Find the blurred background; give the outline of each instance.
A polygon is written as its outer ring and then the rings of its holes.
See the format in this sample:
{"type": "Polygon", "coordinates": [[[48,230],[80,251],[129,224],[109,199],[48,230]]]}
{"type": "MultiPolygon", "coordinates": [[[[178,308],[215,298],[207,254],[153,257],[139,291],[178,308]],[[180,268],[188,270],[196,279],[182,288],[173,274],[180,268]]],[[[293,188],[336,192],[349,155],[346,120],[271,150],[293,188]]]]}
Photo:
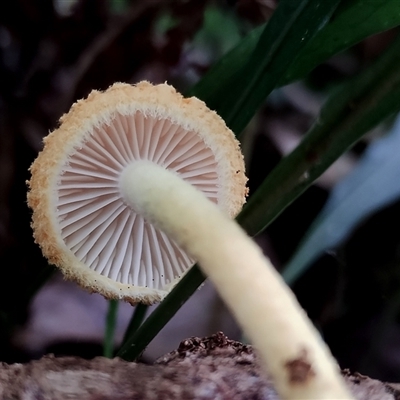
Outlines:
{"type": "MultiPolygon", "coordinates": [[[[99,296],[86,293],[74,284],[67,282],[47,264],[33,240],[30,225],[30,212],[26,204],[26,181],[29,177],[28,168],[42,147],[42,138],[57,126],[58,120],[77,99],[84,97],[93,89],[105,89],[116,81],[134,83],[144,79],[155,83],[168,82],[184,93],[203,76],[211,66],[253,28],[268,20],[277,5],[275,0],[212,1],[208,0],[143,1],[125,0],[16,0],[0,2],[0,338],[0,362],[24,362],[50,352],[60,355],[77,355],[88,358],[101,354],[107,302],[99,296]]],[[[341,366],[387,381],[400,381],[400,236],[398,227],[400,220],[400,163],[397,159],[400,148],[400,123],[393,119],[378,127],[341,158],[310,188],[281,214],[256,240],[278,269],[296,264],[304,267],[296,278],[289,278],[299,299],[333,351],[341,366]]],[[[341,83],[352,77],[381,54],[398,32],[391,30],[368,39],[322,64],[312,71],[306,80],[275,90],[246,129],[242,145],[245,154],[251,194],[285,154],[296,146],[312,124],[328,94],[341,83]]],[[[210,284],[206,283],[179,312],[148,348],[142,360],[149,362],[178,346],[179,342],[189,336],[205,336],[222,329],[231,339],[241,339],[241,333],[210,284]]],[[[116,342],[120,342],[132,312],[131,305],[122,304],[119,309],[116,342]]]]}

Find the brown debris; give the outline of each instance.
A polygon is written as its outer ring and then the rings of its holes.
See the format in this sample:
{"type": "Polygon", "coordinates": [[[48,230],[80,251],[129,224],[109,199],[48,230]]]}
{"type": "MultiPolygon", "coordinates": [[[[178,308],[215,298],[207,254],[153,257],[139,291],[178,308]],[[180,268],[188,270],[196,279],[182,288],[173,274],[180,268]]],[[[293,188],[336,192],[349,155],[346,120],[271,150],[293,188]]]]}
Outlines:
{"type": "MultiPolygon", "coordinates": [[[[199,399],[237,400],[241,399],[268,400],[280,400],[270,381],[263,373],[251,346],[230,340],[220,332],[207,338],[191,338],[183,341],[177,349],[161,358],[153,365],[130,363],[117,358],[111,360],[99,357],[89,361],[74,357],[57,358],[50,356],[25,364],[0,364],[0,399],[29,399],[53,400],[70,399],[93,400],[164,399],[184,400],[199,399]]],[[[343,371],[344,376],[356,398],[361,400],[396,400],[400,398],[400,392],[391,386],[358,374],[352,374],[348,371],[343,371]]]]}
{"type": "Polygon", "coordinates": [[[297,359],[290,360],[285,363],[285,366],[288,372],[289,378],[289,382],[292,384],[306,384],[309,379],[315,376],[315,373],[309,360],[308,359],[306,350],[302,349],[297,359]]]}

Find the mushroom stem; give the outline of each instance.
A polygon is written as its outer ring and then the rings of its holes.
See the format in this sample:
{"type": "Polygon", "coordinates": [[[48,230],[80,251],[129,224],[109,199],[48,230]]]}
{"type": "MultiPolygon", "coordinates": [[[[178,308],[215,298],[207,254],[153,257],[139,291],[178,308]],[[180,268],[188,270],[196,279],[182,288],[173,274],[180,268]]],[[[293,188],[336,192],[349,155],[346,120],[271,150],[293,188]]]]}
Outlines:
{"type": "Polygon", "coordinates": [[[273,379],[277,390],[282,399],[353,399],[339,374],[339,368],[319,334],[308,319],[292,293],[270,262],[256,245],[238,225],[222,212],[199,191],[178,177],[178,175],[148,161],[138,161],[124,171],[121,177],[120,185],[125,201],[138,212],[171,237],[198,262],[200,266],[211,280],[252,342],[273,379]]]}

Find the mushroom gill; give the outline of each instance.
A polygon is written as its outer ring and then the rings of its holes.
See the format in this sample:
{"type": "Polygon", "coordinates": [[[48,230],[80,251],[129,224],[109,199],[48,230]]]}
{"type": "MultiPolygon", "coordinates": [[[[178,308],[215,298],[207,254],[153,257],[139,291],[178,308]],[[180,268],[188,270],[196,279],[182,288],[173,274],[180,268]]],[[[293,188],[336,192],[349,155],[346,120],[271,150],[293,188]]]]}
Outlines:
{"type": "Polygon", "coordinates": [[[173,173],[202,192],[226,214],[235,216],[244,202],[246,192],[243,160],[238,143],[220,117],[195,98],[185,99],[167,84],[157,85],[142,82],[134,86],[120,83],[112,85],[106,92],[93,91],[87,98],[74,104],[69,113],[62,117],[60,126],[46,138],[44,148],[31,168],[32,175],[28,200],[33,212],[34,237],[51,263],[59,266],[66,276],[92,291],[98,291],[108,298],[122,298],[131,302],[151,303],[161,300],[195,262],[176,242],[142,216],[121,190],[121,177],[125,170],[139,161],[149,161],[173,173]]]}

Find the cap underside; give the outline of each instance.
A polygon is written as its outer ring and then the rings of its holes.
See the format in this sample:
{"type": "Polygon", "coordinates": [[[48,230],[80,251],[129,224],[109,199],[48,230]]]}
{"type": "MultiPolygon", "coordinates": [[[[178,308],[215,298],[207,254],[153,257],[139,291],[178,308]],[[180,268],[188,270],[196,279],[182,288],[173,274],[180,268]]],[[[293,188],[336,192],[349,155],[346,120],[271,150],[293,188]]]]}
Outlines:
{"type": "Polygon", "coordinates": [[[62,239],[77,259],[93,270],[104,276],[123,284],[162,289],[179,277],[193,264],[193,260],[161,231],[145,221],[143,217],[125,203],[121,195],[119,184],[119,178],[123,169],[138,160],[149,160],[174,172],[182,178],[205,193],[210,200],[217,203],[219,190],[216,160],[210,149],[205,147],[200,137],[194,133],[186,130],[168,120],[144,116],[141,112],[136,112],[133,116],[115,115],[112,125],[106,125],[96,128],[80,149],[68,158],[68,163],[64,168],[58,183],[56,206],[62,239]]]}
{"type": "Polygon", "coordinates": [[[243,160],[237,140],[220,118],[196,98],[185,99],[167,84],[153,86],[145,81],[137,85],[115,84],[104,93],[93,91],[87,99],[77,102],[61,120],[61,125],[45,139],[45,147],[31,167],[32,178],[29,184],[28,202],[33,211],[34,236],[46,257],[61,269],[66,277],[76,281],[88,290],[99,292],[108,298],[121,298],[134,303],[139,301],[150,304],[162,299],[195,262],[179,246],[164,233],[146,221],[135,210],[134,205],[127,203],[121,194],[120,177],[125,168],[140,160],[149,160],[171,171],[199,189],[224,212],[232,216],[237,214],[245,200],[246,192],[243,160]]]}

